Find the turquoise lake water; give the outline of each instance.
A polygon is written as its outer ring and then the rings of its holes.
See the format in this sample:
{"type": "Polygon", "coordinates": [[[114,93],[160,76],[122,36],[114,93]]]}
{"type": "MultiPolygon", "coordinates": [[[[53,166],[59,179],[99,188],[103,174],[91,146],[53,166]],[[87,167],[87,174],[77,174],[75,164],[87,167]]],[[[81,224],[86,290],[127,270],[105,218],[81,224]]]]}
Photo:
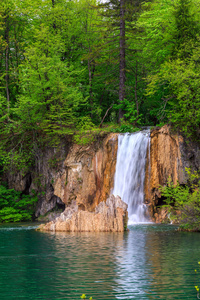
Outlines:
{"type": "Polygon", "coordinates": [[[36,232],[33,224],[17,225],[0,225],[0,300],[33,299],[53,300],[66,299],[74,300],[79,299],[82,293],[92,296],[94,300],[125,299],[180,299],[196,299],[195,284],[196,279],[194,269],[198,269],[198,261],[200,261],[200,233],[177,232],[175,226],[155,225],[137,225],[130,227],[130,231],[125,233],[46,233],[36,232]]]}

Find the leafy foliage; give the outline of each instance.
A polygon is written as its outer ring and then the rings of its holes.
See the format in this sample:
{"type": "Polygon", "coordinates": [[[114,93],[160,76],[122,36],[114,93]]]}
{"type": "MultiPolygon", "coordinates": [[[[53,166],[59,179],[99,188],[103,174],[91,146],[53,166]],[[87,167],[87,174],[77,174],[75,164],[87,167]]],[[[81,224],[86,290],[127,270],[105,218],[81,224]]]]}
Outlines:
{"type": "Polygon", "coordinates": [[[160,123],[170,123],[194,138],[199,139],[200,111],[199,91],[200,13],[197,0],[164,0],[146,1],[130,0],[125,2],[124,20],[125,64],[124,100],[119,103],[120,27],[120,3],[112,0],[100,4],[95,0],[66,1],[34,0],[1,0],[0,5],[0,134],[1,138],[0,153],[1,166],[14,172],[23,169],[24,173],[33,165],[43,147],[50,144],[56,146],[64,135],[72,135],[75,142],[85,144],[94,141],[94,134],[99,134],[98,127],[102,120],[114,123],[110,131],[123,132],[133,132],[136,126],[147,125],[156,125],[160,123]],[[124,120],[117,124],[119,110],[123,112],[124,120]]]}
{"type": "Polygon", "coordinates": [[[136,104],[133,102],[131,102],[126,99],[123,99],[125,100],[121,103],[118,103],[120,104],[114,106],[115,109],[121,109],[125,112],[124,113],[123,115],[125,120],[134,125],[140,125],[141,123],[141,115],[138,115],[136,107],[136,104]]]}
{"type": "Polygon", "coordinates": [[[120,133],[124,133],[128,132],[130,133],[135,132],[140,130],[139,128],[135,127],[129,123],[127,122],[122,121],[120,126],[119,126],[115,128],[111,129],[111,132],[120,133]]]}
{"type": "Polygon", "coordinates": [[[188,230],[200,231],[200,176],[197,172],[191,173],[190,169],[186,168],[186,171],[188,175],[188,182],[186,186],[182,186],[177,182],[176,184],[172,182],[171,178],[169,178],[167,186],[161,188],[161,192],[165,199],[166,205],[170,210],[172,214],[172,218],[173,218],[180,224],[181,228],[188,230]]]}
{"type": "Polygon", "coordinates": [[[151,6],[151,10],[147,11],[141,18],[140,25],[147,25],[147,34],[145,40],[152,34],[150,39],[145,46],[147,50],[152,44],[156,46],[149,55],[153,54],[159,63],[155,62],[156,68],[154,73],[150,72],[148,76],[148,83],[147,95],[151,97],[160,93],[160,108],[158,111],[160,121],[167,120],[187,134],[198,139],[199,133],[198,129],[200,124],[199,111],[199,66],[199,38],[200,28],[196,18],[199,16],[199,11],[195,11],[195,1],[176,0],[174,4],[162,0],[154,2],[151,6]],[[156,32],[153,33],[154,21],[158,22],[156,32]],[[162,9],[165,14],[165,17],[156,14],[162,9]],[[159,48],[158,45],[158,37],[163,36],[162,40],[159,37],[159,48]],[[148,15],[151,19],[144,20],[148,15]],[[170,18],[171,22],[167,22],[170,18]]]}
{"type": "Polygon", "coordinates": [[[14,222],[27,221],[31,221],[33,218],[33,216],[38,198],[35,196],[24,195],[20,192],[18,192],[13,189],[8,189],[4,186],[0,184],[0,222],[14,222]]]}

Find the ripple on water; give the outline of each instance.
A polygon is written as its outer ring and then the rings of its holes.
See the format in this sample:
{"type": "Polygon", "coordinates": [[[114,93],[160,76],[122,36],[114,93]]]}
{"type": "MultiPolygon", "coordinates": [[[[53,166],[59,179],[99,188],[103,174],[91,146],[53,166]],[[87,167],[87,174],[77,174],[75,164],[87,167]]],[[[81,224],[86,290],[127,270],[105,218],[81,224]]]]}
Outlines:
{"type": "Polygon", "coordinates": [[[200,246],[200,241],[198,233],[184,233],[176,231],[176,227],[168,225],[137,224],[129,227],[131,231],[124,233],[44,233],[34,231],[37,226],[30,224],[24,225],[8,226],[0,227],[0,300],[28,299],[46,299],[50,300],[69,299],[80,299],[80,295],[84,293],[96,300],[125,299],[196,299],[196,294],[194,289],[195,281],[194,271],[199,260],[200,246]]]}

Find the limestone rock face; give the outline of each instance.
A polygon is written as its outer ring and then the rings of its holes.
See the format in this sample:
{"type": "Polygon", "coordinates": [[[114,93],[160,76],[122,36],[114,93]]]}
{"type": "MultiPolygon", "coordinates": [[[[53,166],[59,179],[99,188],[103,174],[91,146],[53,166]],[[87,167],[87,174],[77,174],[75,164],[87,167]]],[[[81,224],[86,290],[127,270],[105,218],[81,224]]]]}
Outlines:
{"type": "Polygon", "coordinates": [[[153,219],[158,222],[162,219],[159,215],[159,210],[155,207],[158,205],[162,205],[163,203],[159,187],[167,185],[168,178],[171,177],[171,179],[175,184],[178,180],[180,184],[185,184],[187,181],[187,175],[185,171],[185,167],[189,167],[193,170],[198,170],[200,166],[200,150],[198,145],[194,142],[186,143],[184,138],[180,134],[172,132],[169,126],[166,125],[159,129],[155,129],[151,131],[151,140],[150,155],[147,155],[146,175],[145,182],[145,199],[148,204],[149,202],[149,208],[150,214],[153,219]]]}
{"type": "Polygon", "coordinates": [[[70,204],[60,216],[53,221],[46,224],[40,226],[38,230],[47,231],[55,231],[86,232],[123,232],[125,228],[126,230],[128,217],[127,209],[128,205],[122,201],[119,196],[116,197],[112,195],[105,202],[101,202],[96,207],[94,212],[80,210],[78,206],[75,201],[70,204]]]}
{"type": "Polygon", "coordinates": [[[75,200],[81,210],[94,211],[95,207],[102,201],[105,201],[110,194],[110,191],[113,186],[118,142],[118,135],[114,134],[110,134],[107,138],[102,141],[102,143],[98,148],[93,145],[88,146],[72,145],[69,155],[66,158],[64,162],[64,166],[61,172],[57,173],[53,186],[54,190],[54,195],[58,196],[67,206],[75,200]]]}
{"type": "Polygon", "coordinates": [[[75,200],[80,210],[93,211],[98,204],[102,201],[106,201],[113,186],[117,152],[118,144],[118,134],[112,134],[104,133],[88,146],[77,145],[68,137],[62,140],[60,144],[56,147],[47,147],[38,153],[38,158],[33,169],[25,176],[19,173],[15,174],[7,174],[9,187],[30,194],[33,189],[39,196],[39,202],[36,211],[36,218],[54,210],[63,209],[75,200]]]}
{"type": "Polygon", "coordinates": [[[184,176],[180,150],[179,146],[180,138],[182,138],[177,135],[172,135],[169,131],[169,127],[165,126],[160,129],[156,129],[151,131],[151,136],[150,159],[150,168],[148,165],[146,168],[146,176],[145,197],[150,200],[151,203],[156,204],[156,200],[161,197],[161,194],[159,188],[160,185],[166,185],[170,176],[173,182],[177,182],[179,180],[184,181],[184,176]]]}
{"type": "MultiPolygon", "coordinates": [[[[78,210],[78,216],[82,219],[81,215],[85,212],[85,215],[95,211],[96,208],[99,204],[104,206],[113,188],[118,144],[118,134],[114,134],[103,133],[94,142],[87,146],[83,146],[75,144],[70,136],[64,138],[57,147],[46,147],[38,151],[35,167],[26,174],[16,173],[8,173],[3,181],[8,181],[9,188],[13,188],[26,194],[31,194],[33,189],[40,196],[35,215],[38,217],[49,212],[55,213],[68,207],[70,212],[75,203],[78,210]]],[[[146,164],[145,189],[145,203],[149,205],[149,211],[152,219],[160,223],[161,218],[161,214],[157,208],[163,204],[163,200],[159,189],[160,185],[166,185],[169,177],[169,175],[174,183],[178,180],[182,185],[187,182],[187,175],[185,172],[185,167],[189,167],[193,170],[199,170],[200,166],[200,149],[198,144],[185,139],[179,134],[172,132],[169,126],[165,126],[151,130],[151,141],[150,152],[148,148],[146,164]]]]}
{"type": "Polygon", "coordinates": [[[163,207],[159,208],[155,211],[157,211],[154,215],[154,221],[157,223],[162,223],[166,224],[167,223],[171,223],[171,221],[169,217],[170,217],[170,215],[167,208],[166,208],[163,207]]]}

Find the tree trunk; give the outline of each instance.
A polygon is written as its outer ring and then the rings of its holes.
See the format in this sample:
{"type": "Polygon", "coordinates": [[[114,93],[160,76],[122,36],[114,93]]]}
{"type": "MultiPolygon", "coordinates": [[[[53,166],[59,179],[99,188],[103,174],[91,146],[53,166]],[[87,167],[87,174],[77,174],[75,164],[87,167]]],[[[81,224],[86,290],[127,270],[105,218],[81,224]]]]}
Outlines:
{"type": "Polygon", "coordinates": [[[109,111],[113,106],[113,103],[107,110],[102,120],[100,126],[99,124],[99,128],[101,128],[105,118],[107,115],[109,111]]]}
{"type": "MultiPolygon", "coordinates": [[[[93,116],[92,112],[93,108],[93,98],[92,83],[92,79],[93,75],[92,75],[93,73],[91,69],[92,66],[91,65],[90,58],[88,58],[88,67],[89,83],[89,90],[90,98],[91,114],[91,119],[93,116]]],[[[89,51],[90,53],[90,49],[89,47],[89,51]]]]}
{"type": "Polygon", "coordinates": [[[136,60],[136,64],[135,77],[135,100],[137,113],[137,117],[139,117],[139,106],[137,94],[137,85],[138,81],[137,80],[137,74],[138,76],[137,71],[138,71],[137,66],[137,62],[136,60]]]}
{"type": "MultiPolygon", "coordinates": [[[[122,102],[124,101],[125,95],[125,82],[126,78],[125,73],[125,0],[120,0],[120,55],[119,60],[120,58],[119,67],[119,101],[122,102]]],[[[120,122],[120,121],[123,117],[123,113],[122,109],[119,109],[119,117],[118,121],[120,122]]]]}
{"type": "Polygon", "coordinates": [[[10,101],[9,84],[9,19],[8,15],[5,19],[6,28],[5,31],[6,48],[5,51],[5,62],[6,72],[5,76],[6,86],[7,105],[8,113],[8,118],[9,120],[10,108],[10,101]]]}

